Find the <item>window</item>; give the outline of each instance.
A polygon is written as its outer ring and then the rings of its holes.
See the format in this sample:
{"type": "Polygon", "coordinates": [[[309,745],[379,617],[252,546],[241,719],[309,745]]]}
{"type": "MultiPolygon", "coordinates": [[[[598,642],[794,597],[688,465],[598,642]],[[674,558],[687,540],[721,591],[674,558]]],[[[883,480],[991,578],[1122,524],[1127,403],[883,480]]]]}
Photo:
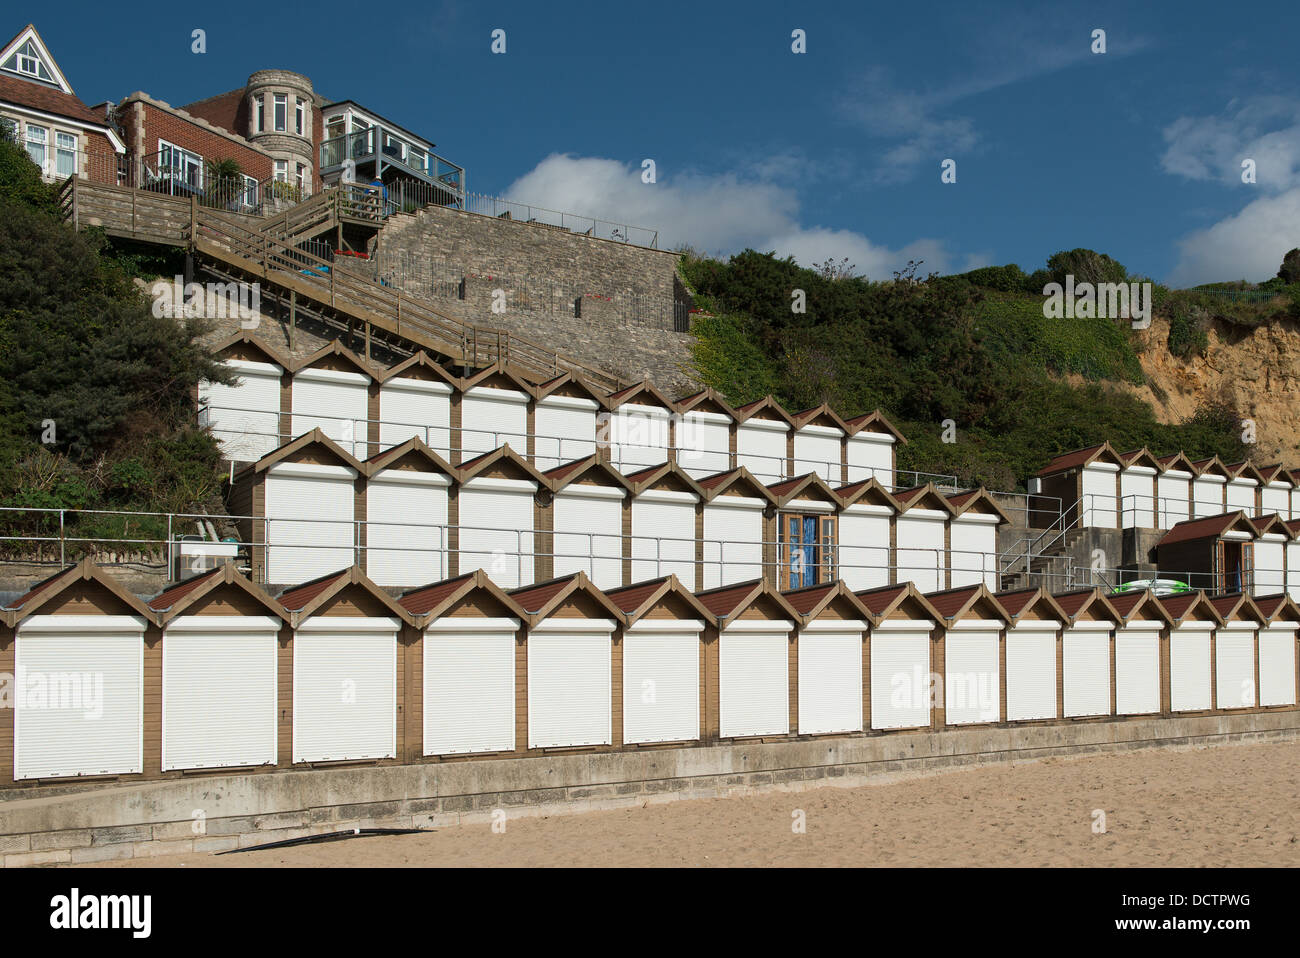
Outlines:
{"type": "Polygon", "coordinates": [[[781,556],[780,561],[780,589],[791,589],[832,581],[836,576],[836,520],[834,516],[782,513],[780,517],[781,556]]]}
{"type": "Polygon", "coordinates": [[[0,139],[7,140],[16,144],[20,143],[18,122],[10,117],[0,116],[0,139]]]}
{"type": "Polygon", "coordinates": [[[295,98],[295,132],[301,136],[305,135],[305,102],[300,98],[295,98]]]}
{"type": "Polygon", "coordinates": [[[242,193],[242,204],[248,207],[255,207],[257,204],[258,182],[254,177],[246,175],[242,175],[243,188],[242,193]]]}
{"type": "Polygon", "coordinates": [[[50,83],[55,82],[52,76],[41,58],[34,42],[29,40],[2,65],[4,69],[50,83]]]}
{"type": "Polygon", "coordinates": [[[263,132],[265,127],[264,122],[264,97],[258,96],[254,102],[254,132],[259,133],[263,132]]]}
{"type": "Polygon", "coordinates": [[[47,155],[48,129],[31,124],[26,125],[26,148],[32,160],[44,171],[46,163],[47,155]]]}
{"type": "Polygon", "coordinates": [[[276,181],[283,182],[288,182],[288,160],[274,160],[274,177],[276,181]]]}
{"type": "Polygon", "coordinates": [[[299,163],[296,166],[296,185],[300,191],[304,191],[306,184],[305,164],[299,163]]]}
{"type": "Polygon", "coordinates": [[[284,132],[287,128],[287,94],[274,94],[274,130],[278,132],[284,132]]]}
{"type": "Polygon", "coordinates": [[[1253,544],[1249,542],[1232,541],[1220,539],[1216,544],[1215,554],[1214,583],[1215,591],[1222,593],[1252,592],[1254,586],[1253,551],[1253,544]]]}
{"type": "Polygon", "coordinates": [[[158,174],[162,178],[182,183],[195,190],[201,190],[203,186],[203,160],[200,155],[180,148],[160,139],[159,148],[158,174]]]}
{"type": "Polygon", "coordinates": [[[64,177],[73,175],[77,172],[76,167],[76,147],[77,139],[73,134],[58,132],[56,136],[56,169],[59,176],[64,177]]]}

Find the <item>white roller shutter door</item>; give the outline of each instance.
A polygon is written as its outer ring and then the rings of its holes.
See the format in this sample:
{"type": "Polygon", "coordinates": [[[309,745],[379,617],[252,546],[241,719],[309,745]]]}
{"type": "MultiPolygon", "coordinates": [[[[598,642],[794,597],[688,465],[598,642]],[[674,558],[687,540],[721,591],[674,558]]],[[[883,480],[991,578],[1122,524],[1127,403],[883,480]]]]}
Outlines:
{"type": "Polygon", "coordinates": [[[487,387],[474,387],[463,393],[461,405],[461,462],[466,461],[509,444],[515,452],[522,456],[527,454],[527,397],[523,392],[487,387]]]}
{"type": "Polygon", "coordinates": [[[950,526],[950,562],[952,573],[951,588],[958,588],[963,586],[983,584],[992,591],[998,591],[997,538],[998,517],[979,514],[968,514],[954,519],[950,526]]]}
{"type": "Polygon", "coordinates": [[[719,413],[687,412],[678,423],[676,441],[678,464],[693,478],[699,478],[728,470],[730,466],[730,417],[719,413]]]}
{"type": "Polygon", "coordinates": [[[499,587],[512,588],[534,581],[533,543],[535,483],[525,480],[478,478],[463,485],[459,491],[459,573],[463,574],[482,568],[499,587]]]}
{"type": "Polygon", "coordinates": [[[625,631],[623,641],[623,740],[626,744],[698,740],[700,734],[700,660],[702,620],[640,620],[625,631]]]}
{"type": "Polygon", "coordinates": [[[929,593],[943,588],[942,568],[945,564],[944,533],[946,514],[937,510],[913,509],[897,517],[897,583],[912,581],[920,592],[929,593]]]}
{"type": "Polygon", "coordinates": [[[851,620],[827,620],[807,623],[800,632],[798,639],[798,733],[803,734],[821,734],[863,730],[863,635],[868,623],[851,620]]]}
{"type": "Polygon", "coordinates": [[[238,375],[238,384],[231,386],[203,381],[199,385],[199,403],[203,409],[201,423],[211,426],[213,436],[220,442],[223,458],[239,462],[256,461],[289,440],[279,436],[281,384],[282,368],[268,363],[226,360],[223,364],[238,375]]]}
{"type": "Polygon", "coordinates": [[[890,519],[892,512],[889,507],[864,504],[855,504],[847,507],[839,516],[839,576],[854,593],[890,584],[890,519]]]}
{"type": "Polygon", "coordinates": [[[445,554],[450,478],[439,473],[421,473],[394,470],[377,473],[367,482],[366,572],[371,579],[381,586],[414,586],[438,581],[446,577],[445,554]]]}
{"type": "Polygon", "coordinates": [[[1112,464],[1093,464],[1082,468],[1083,514],[1082,527],[1115,528],[1117,524],[1116,507],[1116,498],[1118,487],[1118,469],[1112,464]]]}
{"type": "Polygon", "coordinates": [[[450,401],[451,387],[445,383],[398,377],[384,382],[380,389],[380,447],[383,449],[398,445],[412,438],[418,438],[439,455],[449,461],[450,433],[450,401]]]}
{"type": "Polygon", "coordinates": [[[1211,680],[1210,639],[1212,624],[1207,622],[1181,626],[1171,631],[1170,663],[1171,711],[1198,711],[1211,709],[1211,680]]]}
{"type": "Polygon", "coordinates": [[[275,616],[198,616],[180,616],[167,625],[162,644],[162,770],[275,765],[277,758],[278,635],[283,621],[275,616]]]}
{"type": "Polygon", "coordinates": [[[785,734],[789,732],[789,635],[794,623],[780,620],[767,621],[741,620],[723,630],[719,639],[720,737],[727,738],[785,734]]]}
{"type": "Polygon", "coordinates": [[[1286,592],[1293,601],[1300,601],[1300,542],[1288,542],[1285,549],[1286,565],[1286,592]]]}
{"type": "Polygon", "coordinates": [[[430,755],[481,752],[506,752],[515,750],[516,637],[519,621],[513,618],[465,618],[443,618],[428,625],[423,636],[423,754],[430,755]]]}
{"type": "Polygon", "coordinates": [[[1120,480],[1123,515],[1123,528],[1151,528],[1155,526],[1155,471],[1150,467],[1134,467],[1122,471],[1120,480]]]}
{"type": "Polygon", "coordinates": [[[1292,624],[1277,624],[1261,628],[1259,635],[1260,706],[1296,705],[1297,701],[1296,644],[1296,625],[1292,624]]]}
{"type": "Polygon", "coordinates": [[[695,590],[696,497],[692,493],[648,490],[633,499],[631,507],[632,537],[631,546],[633,582],[642,582],[674,573],[688,590],[695,590]]]}
{"type": "Polygon", "coordinates": [[[877,625],[870,636],[871,728],[880,729],[927,727],[931,724],[931,696],[930,635],[933,623],[923,620],[889,621],[877,625]]]}
{"type": "Polygon", "coordinates": [[[1169,470],[1160,474],[1157,479],[1158,507],[1157,521],[1159,528],[1170,529],[1179,522],[1190,519],[1191,473],[1174,470],[1169,470]]]}
{"type": "Polygon", "coordinates": [[[554,548],[554,576],[559,577],[579,571],[585,572],[597,587],[607,589],[622,586],[622,511],[627,492],[623,489],[573,484],[559,491],[553,499],[554,548]]]}
{"type": "Polygon", "coordinates": [[[1064,717],[1110,715],[1110,623],[1080,623],[1066,630],[1063,641],[1064,717]]]}
{"type": "Polygon", "coordinates": [[[541,400],[535,405],[535,464],[539,470],[546,471],[566,462],[576,461],[596,452],[597,415],[598,406],[595,401],[576,397],[552,396],[541,400]]]}
{"type": "Polygon", "coordinates": [[[841,442],[843,435],[842,431],[834,427],[810,425],[797,430],[794,437],[794,476],[800,476],[813,471],[834,488],[843,483],[841,442]]]}
{"type": "Polygon", "coordinates": [[[396,756],[396,705],[397,619],[317,616],[301,624],[295,632],[293,654],[293,761],[297,763],[388,758],[396,756]]]}
{"type": "Polygon", "coordinates": [[[88,775],[130,774],[142,772],[142,694],[144,618],[136,616],[34,615],[19,623],[15,642],[14,713],[14,780],[88,775]]]}
{"type": "Polygon", "coordinates": [[[1056,718],[1057,662],[1056,648],[1060,623],[1051,620],[1020,623],[1008,631],[1006,642],[1006,675],[1007,715],[1008,721],[1024,721],[1056,718]]]}
{"type": "Polygon", "coordinates": [[[1193,480],[1193,518],[1201,518],[1219,515],[1227,511],[1225,507],[1225,488],[1226,480],[1219,476],[1197,478],[1193,480]]]}
{"type": "Polygon", "coordinates": [[[265,503],[267,550],[267,578],[270,583],[284,585],[301,583],[352,566],[355,560],[354,493],[355,472],[346,467],[282,463],[271,467],[265,481],[265,503]]]}
{"type": "Polygon", "coordinates": [[[1285,591],[1286,579],[1284,564],[1285,539],[1280,534],[1270,533],[1254,541],[1253,554],[1254,581],[1251,593],[1255,596],[1266,596],[1279,594],[1285,591]]]}
{"type": "Polygon", "coordinates": [[[1216,677],[1216,708],[1221,709],[1234,709],[1255,707],[1257,701],[1255,677],[1255,623],[1234,623],[1216,631],[1215,639],[1216,677]]]}
{"type": "Polygon", "coordinates": [[[611,459],[615,467],[624,473],[636,472],[647,466],[668,462],[669,424],[669,412],[664,408],[637,404],[629,404],[621,407],[610,415],[609,426],[612,444],[611,459]]]}
{"type": "Polygon", "coordinates": [[[846,446],[846,482],[850,484],[873,478],[888,488],[893,488],[894,476],[892,467],[894,440],[888,433],[861,432],[848,438],[846,446]]]}
{"type": "Polygon", "coordinates": [[[737,465],[746,467],[759,481],[769,485],[786,478],[786,459],[789,425],[780,421],[755,419],[739,425],[737,429],[737,465]]]}
{"type": "Polygon", "coordinates": [[[357,373],[317,369],[304,369],[294,373],[292,385],[292,434],[295,439],[317,427],[348,453],[362,459],[367,458],[370,377],[357,373]]]}
{"type": "Polygon", "coordinates": [[[999,655],[1000,622],[969,620],[956,623],[948,630],[945,639],[945,724],[952,725],[997,722],[1000,717],[1000,678],[999,655]]]}
{"type": "Polygon", "coordinates": [[[703,516],[704,530],[704,588],[707,589],[762,577],[763,499],[744,497],[720,496],[704,506],[703,516]]]}
{"type": "Polygon", "coordinates": [[[1153,621],[1135,621],[1116,631],[1115,659],[1116,707],[1118,714],[1150,714],[1160,712],[1160,641],[1161,623],[1153,621]]]}
{"type": "Polygon", "coordinates": [[[612,620],[552,618],[539,623],[530,631],[527,642],[528,676],[528,736],[530,748],[607,745],[612,743],[612,633],[616,623],[612,620]]]}
{"type": "Polygon", "coordinates": [[[1226,488],[1226,511],[1234,511],[1239,509],[1245,512],[1248,517],[1256,516],[1257,484],[1256,480],[1241,480],[1233,479],[1228,481],[1226,488]]]}

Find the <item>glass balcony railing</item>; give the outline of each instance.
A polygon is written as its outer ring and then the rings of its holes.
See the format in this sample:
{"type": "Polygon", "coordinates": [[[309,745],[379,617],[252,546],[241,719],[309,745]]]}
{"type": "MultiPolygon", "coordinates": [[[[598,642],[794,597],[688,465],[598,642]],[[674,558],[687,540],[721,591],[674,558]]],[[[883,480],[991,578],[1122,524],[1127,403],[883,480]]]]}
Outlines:
{"type": "Polygon", "coordinates": [[[441,183],[454,192],[462,191],[463,169],[432,152],[399,137],[379,126],[322,141],[320,156],[321,172],[328,172],[341,166],[347,161],[362,162],[382,157],[384,163],[402,167],[434,182],[441,183]]]}

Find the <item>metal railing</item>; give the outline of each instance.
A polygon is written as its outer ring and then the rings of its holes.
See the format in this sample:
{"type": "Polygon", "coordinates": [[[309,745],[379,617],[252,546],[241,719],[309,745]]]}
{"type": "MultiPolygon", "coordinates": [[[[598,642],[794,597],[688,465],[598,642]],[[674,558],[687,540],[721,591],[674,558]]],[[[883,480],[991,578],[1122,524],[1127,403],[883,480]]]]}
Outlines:
{"type": "Polygon", "coordinates": [[[326,172],[341,167],[348,161],[359,163],[375,160],[415,173],[434,182],[423,184],[429,187],[429,197],[437,195],[436,205],[449,205],[449,199],[458,205],[464,198],[464,169],[428,149],[377,124],[366,129],[323,140],[320,149],[320,170],[326,172]]]}
{"type": "Polygon", "coordinates": [[[657,249],[658,235],[657,230],[544,208],[488,195],[468,193],[465,199],[465,209],[473,213],[560,229],[575,233],[657,249]]]}

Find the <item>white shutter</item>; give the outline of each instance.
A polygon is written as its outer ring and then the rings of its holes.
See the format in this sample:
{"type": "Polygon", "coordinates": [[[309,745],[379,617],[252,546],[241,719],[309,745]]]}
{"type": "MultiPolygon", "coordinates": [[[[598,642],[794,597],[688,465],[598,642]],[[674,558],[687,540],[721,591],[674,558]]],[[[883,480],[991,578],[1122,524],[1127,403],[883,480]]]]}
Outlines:
{"type": "Polygon", "coordinates": [[[1228,481],[1226,489],[1226,511],[1243,510],[1247,516],[1254,516],[1257,512],[1256,504],[1257,494],[1257,481],[1247,479],[1233,479],[1228,481]]]}
{"type": "Polygon", "coordinates": [[[1123,515],[1123,527],[1151,528],[1155,526],[1155,472],[1149,467],[1133,467],[1122,471],[1120,480],[1123,515]]]}
{"type": "Polygon", "coordinates": [[[647,620],[636,622],[625,631],[623,641],[623,740],[626,744],[697,740],[700,734],[700,659],[702,620],[647,620]]]}
{"type": "Polygon", "coordinates": [[[223,363],[239,376],[237,383],[231,386],[203,381],[199,385],[199,404],[206,409],[206,421],[211,427],[213,436],[220,442],[223,458],[239,462],[255,461],[283,444],[279,431],[282,368],[268,363],[227,360],[223,363]]]}
{"type": "Polygon", "coordinates": [[[1230,623],[1227,629],[1218,629],[1215,636],[1216,664],[1216,709],[1233,709],[1254,707],[1257,701],[1255,677],[1255,627],[1253,623],[1240,623],[1245,628],[1235,628],[1239,623],[1230,623]]]}
{"type": "Polygon", "coordinates": [[[691,493],[648,490],[633,499],[631,509],[631,530],[632,582],[642,582],[674,573],[688,590],[695,590],[695,521],[697,497],[691,493]]]}
{"type": "Polygon", "coordinates": [[[1191,473],[1174,470],[1168,470],[1160,474],[1157,479],[1158,506],[1157,523],[1159,528],[1170,529],[1179,522],[1190,519],[1191,473]]]}
{"type": "Polygon", "coordinates": [[[894,483],[893,465],[894,457],[894,438],[887,433],[860,432],[848,438],[846,445],[846,482],[851,484],[872,478],[891,489],[894,483]]]}
{"type": "Polygon", "coordinates": [[[300,625],[295,633],[293,652],[293,759],[294,763],[387,758],[396,756],[396,672],[398,619],[318,616],[300,625]]]}
{"type": "Polygon", "coordinates": [[[584,571],[598,588],[614,588],[622,585],[622,512],[626,491],[618,487],[585,486],[574,484],[558,492],[553,499],[554,548],[554,576],[559,577],[579,571],[584,571]]]}
{"type": "Polygon", "coordinates": [[[835,427],[809,425],[797,430],[794,437],[794,476],[800,476],[813,471],[833,487],[843,484],[843,473],[841,443],[843,432],[835,427]]]}
{"type": "Polygon", "coordinates": [[[162,770],[274,765],[277,760],[278,635],[283,620],[272,616],[197,616],[180,616],[168,625],[162,641],[162,770]]]}
{"type": "Polygon", "coordinates": [[[719,413],[687,412],[678,423],[676,442],[678,463],[693,478],[700,478],[730,469],[730,417],[719,413]]]}
{"type": "Polygon", "coordinates": [[[423,636],[423,754],[429,755],[477,752],[507,752],[515,750],[516,633],[520,622],[512,618],[443,618],[428,625],[423,636]]]}
{"type": "Polygon", "coordinates": [[[707,589],[762,577],[763,500],[755,498],[720,496],[704,506],[703,520],[704,526],[704,588],[707,589]]]}
{"type": "Polygon", "coordinates": [[[947,631],[945,642],[945,724],[952,725],[997,722],[1000,717],[999,625],[995,622],[972,622],[957,623],[947,631]]]}
{"type": "Polygon", "coordinates": [[[890,584],[890,538],[889,531],[891,512],[890,507],[856,504],[846,508],[839,516],[839,576],[852,591],[856,592],[884,586],[890,584]]]}
{"type": "Polygon", "coordinates": [[[1288,542],[1285,547],[1286,567],[1286,590],[1289,597],[1294,601],[1300,601],[1300,542],[1288,542]]]}
{"type": "Polygon", "coordinates": [[[943,588],[941,569],[945,565],[944,536],[944,521],[947,515],[937,510],[913,509],[897,517],[897,583],[912,581],[923,594],[943,588]]]}
{"type": "Polygon", "coordinates": [[[1118,714],[1147,714],[1160,712],[1160,624],[1156,622],[1134,622],[1116,632],[1115,660],[1116,706],[1118,714]]]}
{"type": "Polygon", "coordinates": [[[1065,630],[1063,641],[1064,717],[1110,714],[1110,625],[1106,623],[1086,623],[1087,628],[1076,627],[1065,630]]]}
{"type": "Polygon", "coordinates": [[[1218,476],[1197,477],[1193,482],[1193,518],[1201,518],[1219,515],[1225,513],[1225,480],[1218,476]]]}
{"type": "Polygon", "coordinates": [[[412,586],[439,581],[447,576],[443,558],[446,553],[449,478],[439,473],[420,473],[391,470],[373,475],[366,486],[367,516],[365,563],[367,575],[381,586],[412,586]]]}
{"type": "Polygon", "coordinates": [[[343,447],[348,453],[362,459],[367,457],[369,394],[370,377],[358,373],[313,369],[303,369],[294,374],[292,385],[292,436],[296,438],[316,428],[343,447]]]}
{"type": "Polygon", "coordinates": [[[1252,591],[1253,596],[1266,596],[1278,594],[1285,590],[1286,578],[1284,567],[1284,553],[1285,541],[1279,534],[1269,534],[1254,541],[1253,556],[1254,579],[1252,591]]]}
{"type": "Polygon", "coordinates": [[[1082,468],[1082,489],[1083,495],[1081,527],[1115,528],[1117,524],[1116,507],[1116,496],[1118,488],[1118,475],[1117,468],[1111,464],[1093,464],[1082,468]]]}
{"type": "Polygon", "coordinates": [[[1296,705],[1297,700],[1296,675],[1296,626],[1276,624],[1260,629],[1259,644],[1260,706],[1296,705]]]}
{"type": "Polygon", "coordinates": [[[535,484],[528,480],[479,479],[467,483],[459,489],[459,574],[482,568],[499,587],[510,588],[534,582],[533,541],[535,484]]]}
{"type": "Polygon", "coordinates": [[[611,460],[616,468],[625,473],[635,472],[647,466],[668,462],[668,449],[669,411],[663,408],[638,404],[627,404],[612,413],[609,420],[611,443],[611,460]]]}
{"type": "Polygon", "coordinates": [[[798,637],[798,733],[803,734],[820,734],[863,730],[863,633],[867,626],[866,622],[847,620],[828,620],[805,624],[798,637]]]}
{"type": "Polygon", "coordinates": [[[530,631],[527,641],[528,679],[528,739],[530,748],[608,745],[612,740],[612,632],[615,624],[614,620],[552,618],[539,623],[530,631]]]}
{"type": "Polygon", "coordinates": [[[461,461],[466,461],[509,444],[521,457],[527,453],[527,397],[523,392],[486,387],[473,387],[463,394],[461,408],[461,461]]]}
{"type": "Polygon", "coordinates": [[[577,460],[593,454],[596,450],[597,412],[598,407],[595,401],[577,397],[551,396],[537,402],[535,409],[535,464],[539,470],[546,471],[563,463],[577,460]]]}
{"type": "Polygon", "coordinates": [[[444,459],[449,459],[450,435],[450,399],[451,387],[445,383],[399,377],[384,382],[380,389],[380,449],[398,445],[412,438],[418,438],[444,459]]]}
{"type": "Polygon", "coordinates": [[[14,710],[14,780],[85,775],[128,774],[142,772],[142,678],[144,618],[136,616],[60,615],[34,615],[19,623],[15,645],[14,710]]]}
{"type": "Polygon", "coordinates": [[[927,727],[931,724],[931,703],[930,631],[934,624],[923,619],[883,623],[875,628],[870,636],[871,726],[876,729],[927,727]]]}
{"type": "Polygon", "coordinates": [[[789,633],[794,623],[779,620],[767,621],[741,620],[724,629],[719,640],[720,738],[787,734],[789,730],[789,633]]]}
{"type": "Polygon", "coordinates": [[[283,463],[272,467],[265,480],[265,502],[268,582],[283,585],[300,583],[352,566],[355,558],[354,495],[354,472],[344,467],[320,466],[283,463]]]}
{"type": "Polygon", "coordinates": [[[746,467],[759,481],[769,485],[786,477],[786,457],[789,426],[780,421],[753,419],[737,427],[737,465],[746,467]]]}
{"type": "Polygon", "coordinates": [[[998,591],[997,538],[998,517],[969,513],[953,520],[950,526],[950,563],[952,571],[951,588],[983,584],[992,591],[998,591]]]}
{"type": "Polygon", "coordinates": [[[1021,623],[1008,631],[1006,642],[1007,717],[1009,721],[1024,721],[1056,718],[1057,710],[1056,692],[1057,686],[1056,645],[1060,623],[1048,620],[1021,623]]]}
{"type": "Polygon", "coordinates": [[[1170,658],[1171,711],[1196,711],[1211,709],[1211,679],[1210,642],[1211,624],[1207,622],[1201,628],[1185,625],[1174,629],[1171,634],[1170,658]]]}
{"type": "Polygon", "coordinates": [[[1283,520],[1288,519],[1290,506],[1291,484],[1278,481],[1270,481],[1262,488],[1260,494],[1261,505],[1259,511],[1263,515],[1275,513],[1283,520]]]}

